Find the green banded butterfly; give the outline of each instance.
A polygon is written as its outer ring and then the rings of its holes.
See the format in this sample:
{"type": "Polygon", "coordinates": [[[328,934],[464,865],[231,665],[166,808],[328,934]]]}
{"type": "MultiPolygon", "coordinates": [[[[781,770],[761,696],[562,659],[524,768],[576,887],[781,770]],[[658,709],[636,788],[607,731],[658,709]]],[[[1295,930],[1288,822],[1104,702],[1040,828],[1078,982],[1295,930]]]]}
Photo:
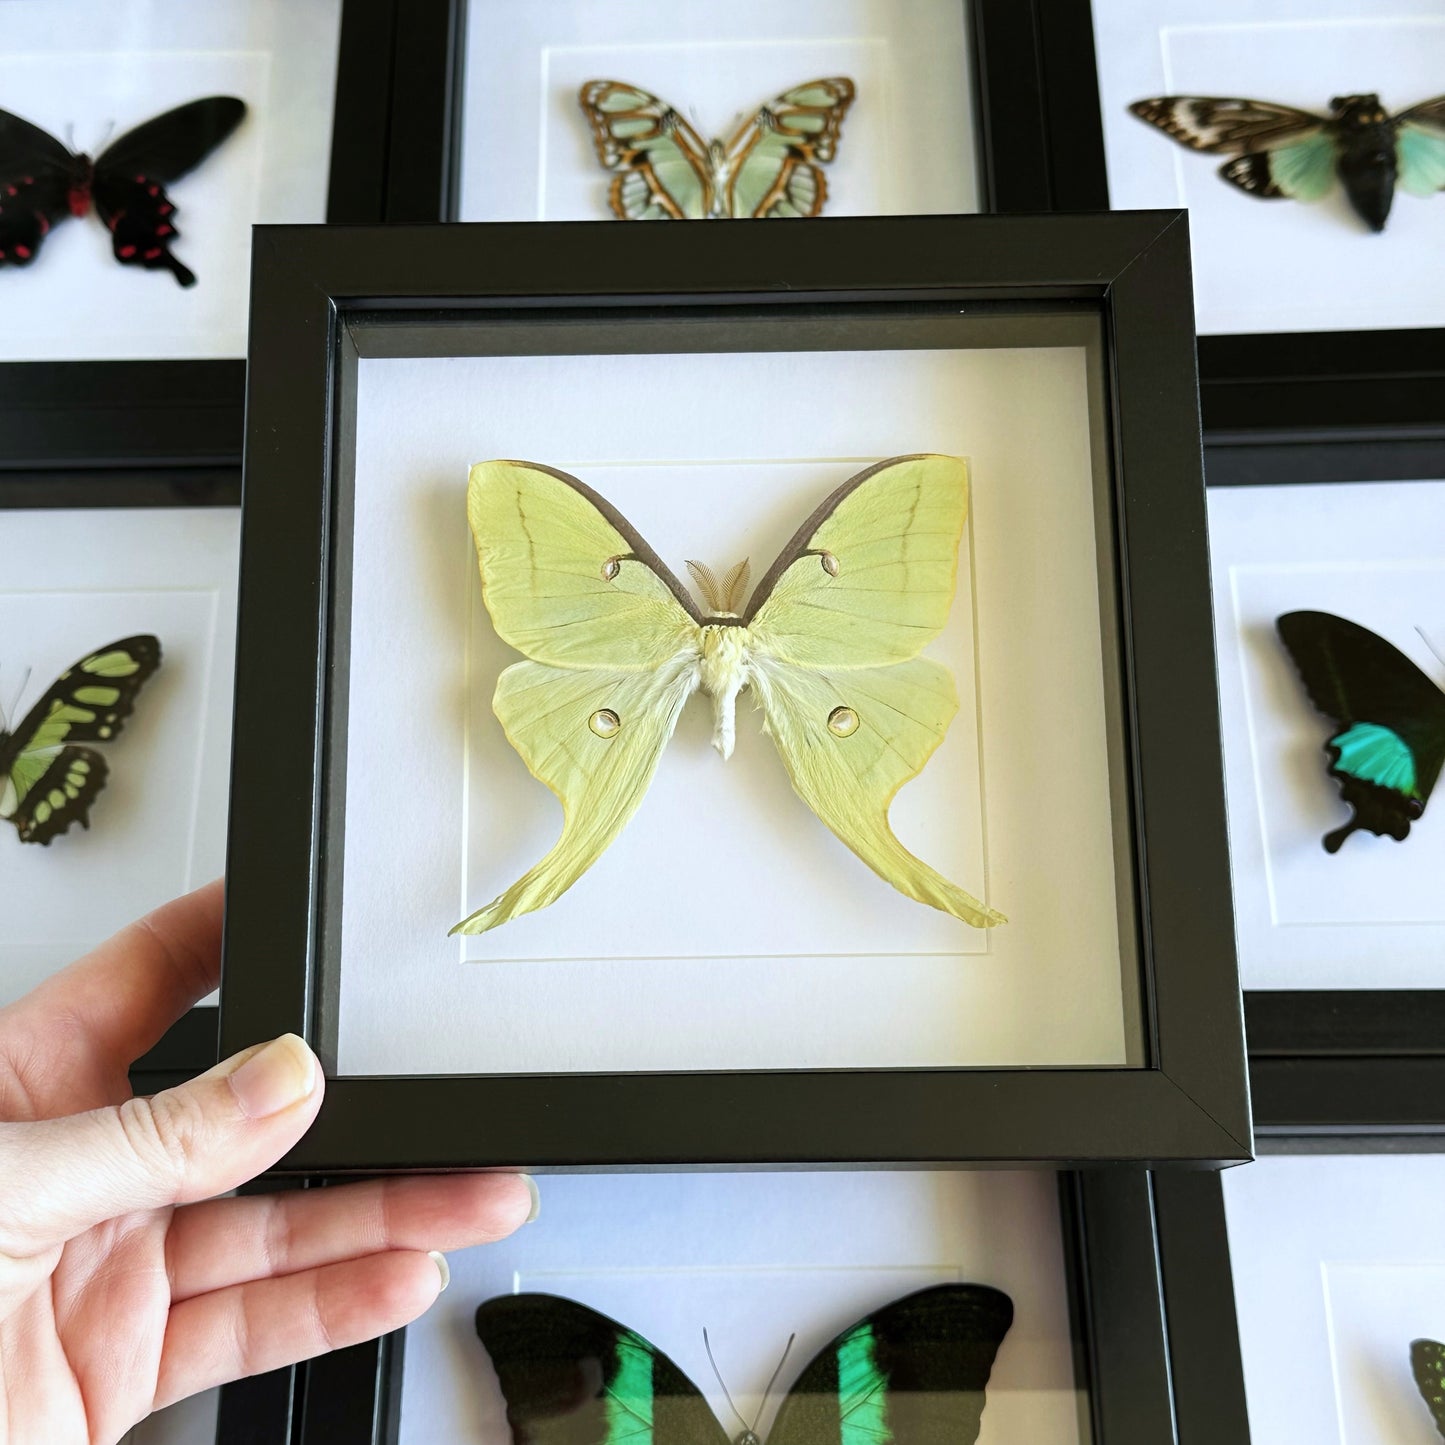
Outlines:
{"type": "Polygon", "coordinates": [[[1134,101],[1129,111],[1191,150],[1234,156],[1218,172],[1224,180],[1259,199],[1323,200],[1338,179],[1356,212],[1374,232],[1383,231],[1397,188],[1424,198],[1445,187],[1445,96],[1438,96],[1391,116],[1374,93],[1333,97],[1328,116],[1266,101],[1202,96],[1166,96],[1134,101]]]}
{"type": "Polygon", "coordinates": [[[597,154],[604,168],[615,173],[609,192],[610,207],[618,218],[632,220],[813,217],[821,213],[828,191],[821,164],[834,160],[843,120],[856,95],[853,82],[844,76],[807,81],[762,106],[727,139],[706,141],[672,106],[638,86],[615,80],[590,80],[581,87],[578,101],[590,124],[597,154]]]}
{"type": "Polygon", "coordinates": [[[1430,1412],[1438,1433],[1445,1439],[1445,1344],[1429,1339],[1417,1339],[1411,1343],[1410,1354],[1412,1369],[1416,1384],[1430,1412]]]}
{"type": "Polygon", "coordinates": [[[1353,812],[1347,823],[1323,837],[1324,849],[1334,854],[1350,834],[1361,829],[1403,841],[1424,810],[1445,761],[1445,694],[1402,652],[1367,628],[1328,613],[1300,610],[1277,618],[1277,629],[1300,674],[1314,707],[1338,726],[1324,745],[1330,775],[1338,780],[1343,799],[1353,812]]]}
{"type": "MultiPolygon", "coordinates": [[[[807,1364],[781,1403],[766,1445],[969,1445],[978,1439],[988,1377],[1014,1313],[1010,1297],[994,1288],[971,1284],[943,1284],[912,1293],[871,1313],[838,1335],[807,1364]]],[[[729,1438],[696,1386],[666,1355],[637,1333],[578,1302],[546,1294],[500,1296],[481,1305],[475,1325],[495,1369],[506,1405],[512,1445],[728,1445],[729,1438]]],[[[744,1421],[733,1445],[761,1445],[754,1426],[744,1421]]]]}
{"type": "Polygon", "coordinates": [[[0,729],[0,818],[15,824],[21,842],[45,845],[76,822],[88,829],[90,808],[107,781],[108,764],[100,752],[77,744],[110,741],[120,733],[140,689],[161,664],[161,646],[154,636],[142,635],[111,642],[67,669],[32,707],[12,733],[0,729]]]}

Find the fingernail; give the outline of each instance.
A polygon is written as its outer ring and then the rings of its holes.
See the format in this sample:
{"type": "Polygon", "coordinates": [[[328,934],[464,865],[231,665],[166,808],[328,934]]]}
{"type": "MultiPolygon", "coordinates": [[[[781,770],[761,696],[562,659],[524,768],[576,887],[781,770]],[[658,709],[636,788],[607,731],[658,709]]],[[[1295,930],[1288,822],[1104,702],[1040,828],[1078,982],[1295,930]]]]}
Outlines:
{"type": "Polygon", "coordinates": [[[265,1045],[230,1074],[229,1081],[243,1113],[253,1119],[271,1116],[307,1098],[314,1090],[317,1079],[317,1064],[314,1056],[301,1038],[289,1032],[265,1045]]]}
{"type": "Polygon", "coordinates": [[[523,1223],[532,1223],[539,1217],[541,1209],[541,1198],[538,1186],[534,1178],[528,1174],[522,1174],[521,1178],[526,1185],[531,1199],[530,1210],[523,1223]]]}
{"type": "Polygon", "coordinates": [[[435,1251],[428,1251],[429,1256],[435,1264],[441,1277],[440,1291],[443,1292],[447,1289],[450,1282],[450,1273],[449,1266],[445,1257],[442,1253],[435,1251]]]}

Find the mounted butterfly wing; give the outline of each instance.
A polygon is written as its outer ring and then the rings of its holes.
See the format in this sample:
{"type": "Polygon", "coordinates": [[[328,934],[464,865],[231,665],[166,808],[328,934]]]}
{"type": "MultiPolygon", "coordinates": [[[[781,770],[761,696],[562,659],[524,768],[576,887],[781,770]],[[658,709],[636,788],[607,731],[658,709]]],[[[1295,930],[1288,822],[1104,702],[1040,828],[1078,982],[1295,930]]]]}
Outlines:
{"type": "Polygon", "coordinates": [[[21,842],[46,845],[76,822],[88,828],[90,807],[105,784],[109,769],[104,757],[93,748],[79,745],[114,740],[131,714],[139,690],[160,666],[161,650],[156,637],[142,635],[113,642],[75,663],[47,690],[12,733],[0,732],[0,818],[15,824],[21,842]]]}
{"type": "Polygon", "coordinates": [[[1445,1344],[1431,1339],[1417,1339],[1411,1343],[1410,1352],[1412,1371],[1418,1390],[1428,1409],[1438,1434],[1445,1440],[1445,1344]]]}
{"type": "Polygon", "coordinates": [[[93,207],[112,234],[112,252],[120,264],[169,271],[183,287],[194,285],[196,277],[170,250],[179,236],[175,221],[176,208],[165,189],[197,166],[239,126],[246,114],[246,104],[233,97],[215,96],[194,101],[157,116],[121,136],[96,158],[73,153],[38,127],[0,110],[0,265],[30,265],[51,226],[68,215],[82,217],[93,207]]]}
{"type": "MultiPolygon", "coordinates": [[[[945,1283],[887,1304],[839,1334],[806,1365],[780,1405],[767,1445],[971,1445],[978,1437],[988,1381],[1000,1345],[1013,1320],[1009,1296],[987,1286],[945,1283]]],[[[477,1309],[476,1330],[492,1362],[504,1400],[513,1445],[726,1445],[728,1438],[702,1394],[669,1357],[641,1335],[578,1302],[543,1294],[520,1294],[490,1300],[477,1309]]],[[[746,1426],[738,1441],[758,1441],[746,1426]]]]}
{"type": "Polygon", "coordinates": [[[1323,839],[1325,850],[1335,853],[1351,833],[1361,829],[1403,841],[1424,810],[1445,761],[1445,694],[1402,652],[1370,630],[1348,620],[1323,612],[1303,611],[1282,615],[1277,621],[1279,635],[1294,662],[1316,709],[1339,729],[1325,743],[1330,775],[1338,779],[1342,796],[1353,812],[1349,822],[1323,839]]]}
{"type": "Polygon", "coordinates": [[[83,180],[85,172],[82,160],[42,129],[9,112],[0,109],[0,266],[26,266],[32,263],[51,227],[71,212],[71,189],[83,180]]]}

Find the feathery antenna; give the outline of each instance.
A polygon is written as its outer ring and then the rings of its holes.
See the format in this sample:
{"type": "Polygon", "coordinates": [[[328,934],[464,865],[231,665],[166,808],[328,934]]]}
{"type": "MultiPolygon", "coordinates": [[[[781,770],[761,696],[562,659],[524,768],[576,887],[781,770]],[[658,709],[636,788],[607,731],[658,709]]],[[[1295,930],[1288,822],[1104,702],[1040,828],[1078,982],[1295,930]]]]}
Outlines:
{"type": "Polygon", "coordinates": [[[1428,649],[1440,664],[1445,668],[1445,658],[1435,646],[1423,628],[1417,624],[1415,629],[1428,649]]]}

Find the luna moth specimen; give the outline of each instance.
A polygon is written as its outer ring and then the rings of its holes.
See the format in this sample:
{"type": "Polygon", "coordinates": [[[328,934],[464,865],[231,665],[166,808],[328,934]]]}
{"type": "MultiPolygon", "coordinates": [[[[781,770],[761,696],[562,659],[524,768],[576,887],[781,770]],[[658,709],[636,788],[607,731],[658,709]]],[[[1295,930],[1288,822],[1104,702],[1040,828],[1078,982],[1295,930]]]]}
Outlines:
{"type": "Polygon", "coordinates": [[[1266,101],[1200,96],[1164,96],[1134,102],[1129,111],[1191,150],[1234,156],[1218,172],[1224,180],[1256,198],[1319,201],[1331,192],[1338,177],[1354,210],[1375,233],[1384,229],[1397,187],[1424,198],[1445,187],[1445,96],[1438,96],[1392,116],[1385,111],[1377,93],[1333,97],[1328,116],[1266,101]]]}
{"type": "Polygon", "coordinates": [[[88,829],[90,807],[106,782],[109,767],[101,752],[77,744],[112,741],[120,732],[140,690],[161,664],[161,647],[155,636],[140,635],[113,642],[80,660],[57,679],[11,733],[0,727],[0,818],[15,824],[21,842],[45,845],[76,822],[88,829]]]}
{"type": "MultiPolygon", "coordinates": [[[[766,1445],[971,1445],[978,1440],[987,1384],[998,1350],[1013,1320],[1013,1303],[1002,1291],[975,1284],[943,1284],[913,1293],[878,1309],[838,1335],[805,1367],[781,1403],[766,1445]]],[[[574,1445],[728,1445],[729,1438],[699,1390],[671,1359],[639,1334],[579,1302],[544,1294],[518,1294],[491,1299],[477,1310],[476,1330],[493,1363],[506,1406],[511,1445],[556,1441],[574,1445]]],[[[754,1426],[739,1418],[743,1428],[733,1445],[762,1445],[754,1426]]]]}
{"type": "Polygon", "coordinates": [[[212,96],[167,111],[119,137],[95,159],[72,151],[45,131],[10,112],[0,111],[0,267],[31,265],[50,227],[68,217],[84,217],[92,207],[112,235],[113,256],[121,265],[168,270],[182,287],[194,286],[197,277],[172,254],[171,247],[178,238],[174,205],[164,190],[199,164],[236,129],[246,115],[246,105],[235,97],[212,96]]]}
{"type": "Polygon", "coordinates": [[[474,935],[552,903],[595,862],[638,808],[687,698],[702,690],[715,704],[714,746],[725,759],[733,752],[736,699],[751,689],[797,794],[846,845],[898,891],[980,928],[1006,920],[910,853],[888,827],[888,806],[939,745],[959,704],[948,669],[917,654],[944,626],[951,606],[968,500],[967,466],[955,456],[915,455],[881,461],[844,482],[804,523],[744,604],[746,563],[719,580],[708,569],[689,563],[711,609],[707,614],[617,509],[572,475],[538,464],[503,460],[475,464],[469,476],[468,513],[480,565],[484,601],[499,637],[527,657],[501,673],[492,705],[514,749],[564,806],[563,832],[552,852],[497,898],[451,930],[474,935]]]}
{"type": "Polygon", "coordinates": [[[1414,1379],[1440,1436],[1445,1440],[1445,1344],[1431,1339],[1417,1339],[1410,1344],[1410,1355],[1414,1379]]]}
{"type": "Polygon", "coordinates": [[[828,192],[821,164],[834,160],[842,123],[856,93],[852,80],[836,76],[797,85],[758,109],[728,140],[704,140],[674,108],[642,88],[617,80],[590,80],[581,87],[578,101],[590,124],[599,161],[615,174],[608,195],[616,217],[631,220],[813,217],[821,212],[828,192]]]}
{"type": "Polygon", "coordinates": [[[1349,821],[1323,838],[1324,849],[1334,854],[1352,832],[1362,829],[1403,842],[1423,812],[1445,761],[1445,693],[1396,647],[1367,628],[1331,614],[1301,610],[1278,617],[1276,626],[1316,709],[1335,723],[1338,730],[1325,743],[1329,774],[1338,780],[1342,797],[1352,811],[1349,821]]]}

